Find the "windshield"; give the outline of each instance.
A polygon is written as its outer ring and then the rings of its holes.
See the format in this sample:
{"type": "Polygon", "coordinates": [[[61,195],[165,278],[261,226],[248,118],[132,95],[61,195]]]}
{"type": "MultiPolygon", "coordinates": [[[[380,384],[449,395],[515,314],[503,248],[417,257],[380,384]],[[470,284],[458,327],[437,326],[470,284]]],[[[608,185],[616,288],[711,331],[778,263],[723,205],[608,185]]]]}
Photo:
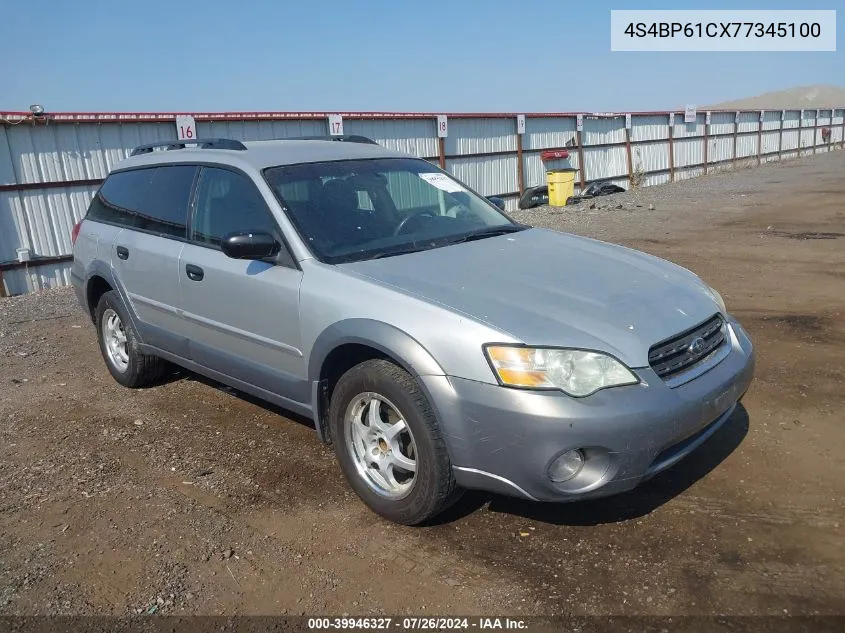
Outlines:
{"type": "Polygon", "coordinates": [[[523,229],[490,203],[426,161],[412,158],[382,158],[287,165],[265,170],[265,177],[302,237],[320,261],[338,263],[388,256],[443,246],[454,243],[523,229]]]}

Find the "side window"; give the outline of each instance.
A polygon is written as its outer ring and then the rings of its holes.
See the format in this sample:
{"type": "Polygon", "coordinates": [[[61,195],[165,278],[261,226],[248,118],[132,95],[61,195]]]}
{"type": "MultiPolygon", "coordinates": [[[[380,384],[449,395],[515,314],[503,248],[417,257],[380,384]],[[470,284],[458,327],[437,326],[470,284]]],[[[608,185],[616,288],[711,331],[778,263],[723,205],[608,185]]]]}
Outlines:
{"type": "Polygon", "coordinates": [[[276,225],[264,200],[253,182],[244,175],[224,169],[208,167],[204,167],[201,172],[197,190],[195,215],[192,227],[192,239],[196,241],[219,246],[223,237],[228,233],[242,231],[263,231],[277,236],[276,225]]]}
{"type": "Polygon", "coordinates": [[[193,166],[168,166],[125,171],[110,175],[100,189],[89,207],[88,218],[117,224],[131,228],[138,228],[177,237],[185,237],[188,208],[191,189],[197,168],[193,166]]]}
{"type": "Polygon", "coordinates": [[[138,209],[136,228],[143,229],[176,237],[186,238],[186,226],[191,190],[196,173],[197,167],[191,166],[174,165],[159,167],[155,169],[148,189],[138,209]]]}

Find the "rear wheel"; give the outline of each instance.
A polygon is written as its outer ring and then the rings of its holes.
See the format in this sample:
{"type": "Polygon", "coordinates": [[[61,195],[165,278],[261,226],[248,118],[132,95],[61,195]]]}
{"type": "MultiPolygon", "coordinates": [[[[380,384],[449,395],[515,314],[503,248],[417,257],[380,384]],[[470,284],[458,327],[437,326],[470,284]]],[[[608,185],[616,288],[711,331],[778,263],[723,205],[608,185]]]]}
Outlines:
{"type": "Polygon", "coordinates": [[[119,296],[113,290],[104,293],[100,299],[95,311],[95,321],[97,326],[99,346],[107,367],[113,378],[123,386],[134,388],[146,386],[158,380],[165,370],[166,362],[155,356],[143,354],[138,351],[138,339],[119,296]]]}
{"type": "Polygon", "coordinates": [[[431,407],[414,379],[406,372],[387,360],[377,359],[364,362],[347,371],[339,380],[332,394],[330,409],[330,423],[337,458],[346,477],[357,494],[375,512],[395,522],[411,525],[424,522],[446,509],[459,495],[444,442],[431,407]]]}

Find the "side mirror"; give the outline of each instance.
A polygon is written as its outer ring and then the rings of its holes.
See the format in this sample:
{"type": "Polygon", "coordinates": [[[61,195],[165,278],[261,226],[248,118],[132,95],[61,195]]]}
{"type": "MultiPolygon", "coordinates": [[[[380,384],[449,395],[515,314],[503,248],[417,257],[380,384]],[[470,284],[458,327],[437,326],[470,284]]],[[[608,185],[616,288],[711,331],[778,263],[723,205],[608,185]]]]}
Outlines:
{"type": "Polygon", "coordinates": [[[487,196],[487,200],[503,211],[505,210],[505,201],[501,197],[495,196],[487,196]]]}
{"type": "Polygon", "coordinates": [[[228,257],[236,259],[248,259],[255,260],[273,256],[279,251],[279,244],[270,233],[257,231],[255,232],[246,231],[230,233],[224,236],[221,242],[221,249],[228,257]]]}

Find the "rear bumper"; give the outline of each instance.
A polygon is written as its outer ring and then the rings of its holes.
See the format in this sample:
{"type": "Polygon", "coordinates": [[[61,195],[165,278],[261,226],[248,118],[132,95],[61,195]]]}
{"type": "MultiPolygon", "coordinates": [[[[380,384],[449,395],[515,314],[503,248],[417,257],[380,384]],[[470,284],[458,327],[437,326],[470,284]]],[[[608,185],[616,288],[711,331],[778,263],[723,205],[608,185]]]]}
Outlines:
{"type": "Polygon", "coordinates": [[[730,353],[709,371],[682,385],[670,389],[650,368],[637,370],[642,384],[605,390],[579,400],[560,393],[523,391],[451,377],[426,376],[422,379],[439,414],[459,485],[543,501],[568,501],[605,496],[629,490],[682,459],[713,435],[730,417],[752,379],[755,361],[751,342],[739,324],[730,319],[730,353]],[[586,457],[585,467],[574,479],[554,484],[547,475],[549,464],[562,453],[578,447],[586,457]]]}

